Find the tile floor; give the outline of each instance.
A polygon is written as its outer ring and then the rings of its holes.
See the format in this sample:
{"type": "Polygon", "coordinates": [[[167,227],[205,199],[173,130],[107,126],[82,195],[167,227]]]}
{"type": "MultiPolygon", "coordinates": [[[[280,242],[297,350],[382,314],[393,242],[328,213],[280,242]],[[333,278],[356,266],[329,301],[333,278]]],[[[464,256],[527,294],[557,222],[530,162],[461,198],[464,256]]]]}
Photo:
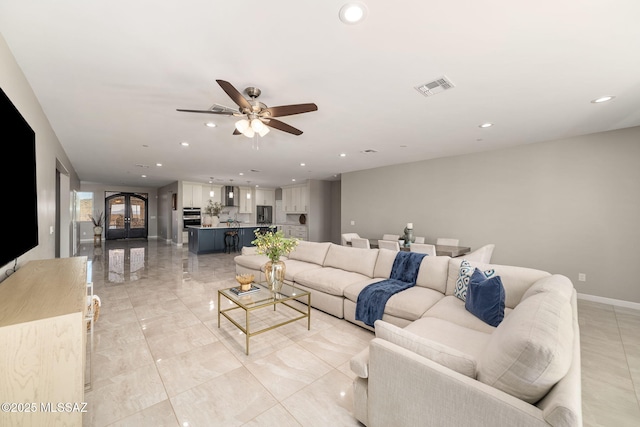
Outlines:
{"type": "MultiPolygon", "coordinates": [[[[100,316],[94,328],[94,340],[92,389],[84,395],[89,407],[83,426],[170,426],[174,427],[221,426],[361,426],[352,416],[352,374],[349,368],[349,359],[368,345],[373,333],[317,310],[312,311],[311,332],[304,319],[251,338],[250,356],[244,352],[244,336],[225,318],[217,327],[217,289],[235,285],[233,254],[193,255],[185,249],[151,238],[147,241],[109,241],[96,249],[91,242],[83,243],[78,255],[87,255],[89,262],[88,275],[102,301],[100,316]]],[[[640,312],[581,300],[579,310],[582,344],[584,426],[640,426],[640,312]]],[[[256,312],[256,321],[274,312],[256,312]]]]}

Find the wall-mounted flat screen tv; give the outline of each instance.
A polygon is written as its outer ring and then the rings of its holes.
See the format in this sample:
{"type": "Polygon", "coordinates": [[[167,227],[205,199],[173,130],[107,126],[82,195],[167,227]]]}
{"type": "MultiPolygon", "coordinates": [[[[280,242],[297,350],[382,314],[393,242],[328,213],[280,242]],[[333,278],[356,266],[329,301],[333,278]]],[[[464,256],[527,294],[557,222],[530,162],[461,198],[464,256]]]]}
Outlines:
{"type": "Polygon", "coordinates": [[[35,133],[2,89],[0,87],[0,108],[2,144],[5,160],[3,165],[0,169],[0,181],[4,185],[1,193],[2,201],[0,205],[0,227],[2,239],[0,246],[0,266],[4,266],[38,245],[38,225],[35,133]]]}

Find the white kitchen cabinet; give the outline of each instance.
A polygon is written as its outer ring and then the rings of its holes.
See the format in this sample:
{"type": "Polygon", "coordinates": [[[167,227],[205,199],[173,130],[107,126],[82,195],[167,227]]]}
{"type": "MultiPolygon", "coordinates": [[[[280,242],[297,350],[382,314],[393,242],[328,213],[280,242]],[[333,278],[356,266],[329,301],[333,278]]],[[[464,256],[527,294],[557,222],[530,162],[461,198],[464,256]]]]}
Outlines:
{"type": "Polygon", "coordinates": [[[283,234],[287,237],[292,238],[296,238],[300,240],[308,240],[308,230],[306,226],[302,225],[284,225],[283,228],[283,234]]]}
{"type": "Polygon", "coordinates": [[[238,209],[238,213],[253,213],[253,207],[254,201],[252,197],[252,187],[239,187],[239,198],[238,202],[239,206],[238,209]]]}
{"type": "Polygon", "coordinates": [[[285,213],[307,213],[308,211],[309,198],[308,191],[308,186],[306,185],[287,186],[282,188],[283,205],[285,213]]]}
{"type": "Polygon", "coordinates": [[[275,206],[275,189],[260,188],[256,188],[255,193],[255,204],[258,205],[271,206],[275,206]]]}
{"type": "Polygon", "coordinates": [[[202,193],[203,189],[201,184],[193,183],[189,183],[185,182],[183,185],[183,207],[202,207],[202,193]]]}

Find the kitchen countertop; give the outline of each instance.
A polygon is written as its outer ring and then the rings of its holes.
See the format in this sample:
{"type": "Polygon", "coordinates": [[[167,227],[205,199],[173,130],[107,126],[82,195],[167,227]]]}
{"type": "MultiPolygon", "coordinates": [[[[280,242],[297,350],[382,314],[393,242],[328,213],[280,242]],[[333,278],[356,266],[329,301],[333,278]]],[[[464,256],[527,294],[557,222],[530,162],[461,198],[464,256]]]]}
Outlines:
{"type": "MultiPolygon", "coordinates": [[[[241,223],[237,226],[230,226],[225,222],[220,222],[217,226],[213,227],[195,226],[188,226],[188,228],[203,229],[205,230],[210,229],[217,229],[238,228],[253,228],[251,229],[269,227],[269,225],[252,223],[241,223]]],[[[279,225],[274,225],[275,226],[281,226],[279,225]]]]}

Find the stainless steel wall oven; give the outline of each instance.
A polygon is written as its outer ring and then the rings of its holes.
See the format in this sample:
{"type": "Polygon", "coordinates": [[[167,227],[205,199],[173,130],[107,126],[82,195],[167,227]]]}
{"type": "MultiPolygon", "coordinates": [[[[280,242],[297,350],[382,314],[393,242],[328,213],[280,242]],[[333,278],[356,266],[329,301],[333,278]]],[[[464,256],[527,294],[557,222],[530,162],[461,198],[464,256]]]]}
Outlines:
{"type": "Polygon", "coordinates": [[[187,230],[187,226],[201,226],[201,208],[183,208],[183,230],[187,230]]]}

